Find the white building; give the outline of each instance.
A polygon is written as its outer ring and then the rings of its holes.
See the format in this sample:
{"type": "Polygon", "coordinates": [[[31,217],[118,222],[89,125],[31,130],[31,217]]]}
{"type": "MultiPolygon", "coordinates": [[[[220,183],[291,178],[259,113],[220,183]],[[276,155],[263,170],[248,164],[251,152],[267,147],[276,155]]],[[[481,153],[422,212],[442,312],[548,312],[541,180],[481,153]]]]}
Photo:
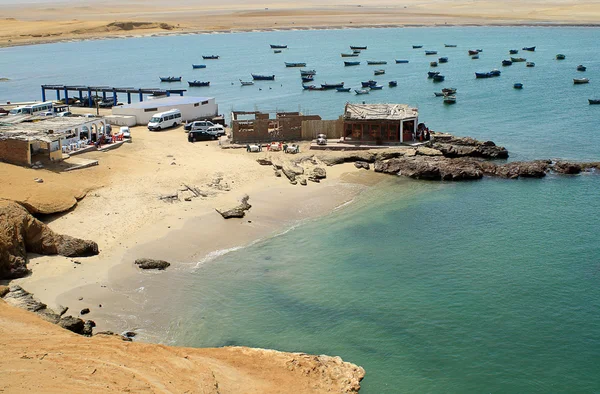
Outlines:
{"type": "Polygon", "coordinates": [[[214,98],[183,96],[171,96],[161,98],[149,99],[145,101],[131,104],[113,107],[112,112],[113,116],[135,116],[137,125],[146,125],[154,114],[167,111],[171,109],[179,109],[182,114],[182,118],[184,122],[204,118],[210,118],[218,115],[218,107],[214,98]]]}

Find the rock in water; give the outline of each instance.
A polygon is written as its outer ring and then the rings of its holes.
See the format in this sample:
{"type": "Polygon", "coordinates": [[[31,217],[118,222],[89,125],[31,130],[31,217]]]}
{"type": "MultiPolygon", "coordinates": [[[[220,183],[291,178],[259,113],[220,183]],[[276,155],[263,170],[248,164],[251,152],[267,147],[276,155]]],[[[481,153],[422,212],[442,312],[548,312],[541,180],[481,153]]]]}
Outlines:
{"type": "Polygon", "coordinates": [[[35,218],[23,207],[13,201],[1,200],[0,205],[0,279],[11,279],[21,277],[28,273],[27,264],[27,253],[34,253],[46,255],[53,255],[58,254],[69,257],[98,255],[98,245],[92,241],[83,240],[64,235],[57,234],[51,230],[43,223],[35,218]]]}
{"type": "Polygon", "coordinates": [[[135,259],[135,264],[139,266],[142,269],[152,269],[163,270],[170,266],[170,263],[166,261],[162,260],[157,260],[145,258],[135,259]]]}
{"type": "Polygon", "coordinates": [[[242,218],[245,216],[245,212],[251,208],[251,206],[248,202],[250,196],[246,195],[241,199],[241,204],[231,209],[225,211],[221,211],[217,209],[216,210],[222,217],[226,219],[233,218],[242,218]]]}

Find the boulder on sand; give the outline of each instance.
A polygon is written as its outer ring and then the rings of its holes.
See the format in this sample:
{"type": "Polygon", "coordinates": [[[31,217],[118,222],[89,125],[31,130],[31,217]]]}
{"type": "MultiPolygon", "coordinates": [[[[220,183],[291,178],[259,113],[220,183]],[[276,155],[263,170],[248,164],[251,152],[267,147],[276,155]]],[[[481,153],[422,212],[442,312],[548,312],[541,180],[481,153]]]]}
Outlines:
{"type": "Polygon", "coordinates": [[[170,263],[166,261],[162,260],[158,260],[145,258],[141,258],[135,260],[134,264],[138,265],[140,269],[152,269],[163,270],[170,266],[170,263]]]}
{"type": "Polygon", "coordinates": [[[241,204],[229,210],[223,211],[216,209],[216,210],[224,219],[235,218],[242,218],[245,216],[245,212],[251,208],[251,206],[248,202],[250,196],[246,195],[241,199],[241,204]]]}

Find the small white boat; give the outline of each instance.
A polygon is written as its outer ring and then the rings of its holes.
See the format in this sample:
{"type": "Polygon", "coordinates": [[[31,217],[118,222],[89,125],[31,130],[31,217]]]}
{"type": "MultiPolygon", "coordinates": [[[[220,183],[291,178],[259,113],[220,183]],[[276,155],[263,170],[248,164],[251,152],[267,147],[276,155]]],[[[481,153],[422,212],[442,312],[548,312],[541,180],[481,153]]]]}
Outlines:
{"type": "Polygon", "coordinates": [[[252,81],[244,81],[240,80],[241,85],[244,86],[249,86],[254,85],[254,82],[252,81]]]}
{"type": "Polygon", "coordinates": [[[446,95],[443,100],[445,104],[452,104],[456,103],[456,96],[452,95],[446,95]]]}
{"type": "Polygon", "coordinates": [[[574,78],[573,80],[574,84],[585,84],[589,83],[589,79],[587,78],[574,78]]]}
{"type": "Polygon", "coordinates": [[[365,94],[369,94],[369,90],[367,89],[355,89],[355,93],[358,95],[365,94]]]}

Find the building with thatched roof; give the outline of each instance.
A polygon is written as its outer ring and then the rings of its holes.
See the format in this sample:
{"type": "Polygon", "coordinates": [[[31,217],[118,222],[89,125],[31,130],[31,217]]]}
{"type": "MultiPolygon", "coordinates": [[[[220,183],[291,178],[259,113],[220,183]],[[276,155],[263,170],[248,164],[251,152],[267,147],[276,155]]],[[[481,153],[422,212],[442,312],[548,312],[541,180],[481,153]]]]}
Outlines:
{"type": "Polygon", "coordinates": [[[409,106],[405,104],[357,104],[347,103],[343,115],[344,129],[344,140],[350,142],[372,143],[380,145],[383,144],[393,144],[414,141],[417,130],[418,120],[418,109],[409,106]]]}

